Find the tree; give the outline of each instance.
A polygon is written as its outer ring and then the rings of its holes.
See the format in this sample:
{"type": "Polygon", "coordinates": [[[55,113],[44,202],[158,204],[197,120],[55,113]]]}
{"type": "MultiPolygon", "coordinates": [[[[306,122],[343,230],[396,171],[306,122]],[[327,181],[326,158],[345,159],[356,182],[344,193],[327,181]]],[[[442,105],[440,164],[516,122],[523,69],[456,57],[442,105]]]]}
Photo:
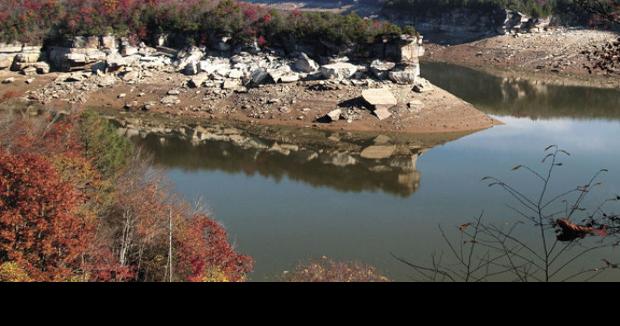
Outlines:
{"type": "Polygon", "coordinates": [[[12,154],[0,149],[0,263],[11,262],[18,264],[34,281],[52,281],[67,280],[82,272],[82,258],[86,252],[87,244],[92,240],[94,223],[93,216],[79,210],[84,198],[69,182],[63,182],[51,163],[41,156],[27,153],[12,154]]]}
{"type": "Polygon", "coordinates": [[[102,174],[106,178],[114,177],[127,163],[133,152],[133,148],[128,140],[116,134],[115,130],[111,124],[106,120],[93,111],[87,111],[82,114],[79,124],[80,134],[85,156],[93,160],[96,167],[102,174]]]}
{"type": "Polygon", "coordinates": [[[197,282],[210,281],[245,281],[247,273],[251,271],[253,263],[251,257],[237,254],[227,239],[227,235],[223,227],[215,221],[202,214],[198,213],[187,219],[180,221],[175,233],[177,269],[185,280],[197,282]]]}

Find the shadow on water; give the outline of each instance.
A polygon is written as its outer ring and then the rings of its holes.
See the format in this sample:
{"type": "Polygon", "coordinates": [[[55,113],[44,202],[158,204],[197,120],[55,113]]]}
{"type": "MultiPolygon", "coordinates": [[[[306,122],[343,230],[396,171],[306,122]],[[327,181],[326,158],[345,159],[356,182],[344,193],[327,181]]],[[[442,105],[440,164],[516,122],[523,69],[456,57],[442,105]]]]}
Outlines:
{"type": "Polygon", "coordinates": [[[526,117],[533,119],[566,118],[581,119],[620,119],[620,90],[569,86],[548,85],[543,83],[517,79],[502,78],[461,66],[441,63],[423,63],[422,68],[422,76],[440,87],[473,104],[478,108],[489,114],[505,116],[526,117]]]}

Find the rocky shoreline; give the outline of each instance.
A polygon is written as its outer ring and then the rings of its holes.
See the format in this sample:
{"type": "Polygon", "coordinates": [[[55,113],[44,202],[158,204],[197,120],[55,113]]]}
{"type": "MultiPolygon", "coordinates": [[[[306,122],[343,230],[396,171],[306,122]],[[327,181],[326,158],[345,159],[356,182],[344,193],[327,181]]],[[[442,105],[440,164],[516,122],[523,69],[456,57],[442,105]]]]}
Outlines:
{"type": "Polygon", "coordinates": [[[500,77],[511,78],[520,78],[554,85],[579,86],[602,88],[620,88],[620,77],[618,73],[608,74],[595,70],[590,74],[584,66],[589,65],[587,58],[582,52],[601,46],[618,38],[618,33],[583,29],[554,28],[536,33],[501,35],[463,44],[449,46],[437,44],[426,44],[427,54],[422,60],[429,62],[442,62],[460,65],[483,71],[500,77]]]}
{"type": "Polygon", "coordinates": [[[134,113],[145,115],[162,114],[171,117],[181,116],[199,120],[238,121],[253,124],[296,126],[331,130],[388,131],[411,133],[460,132],[489,128],[498,122],[488,117],[469,104],[434,86],[420,76],[419,57],[424,54],[421,37],[402,36],[388,39],[372,48],[372,60],[363,61],[340,57],[318,57],[316,61],[303,52],[285,54],[280,51],[248,47],[241,49],[231,49],[224,40],[214,49],[194,47],[178,50],[167,48],[165,37],[153,48],[142,43],[133,45],[126,39],[111,36],[93,37],[76,37],[70,47],[33,48],[0,46],[0,51],[6,59],[10,51],[13,61],[8,68],[20,72],[0,71],[5,102],[10,102],[6,94],[20,94],[19,99],[33,105],[60,110],[78,110],[82,108],[113,109],[119,114],[134,113]]]}

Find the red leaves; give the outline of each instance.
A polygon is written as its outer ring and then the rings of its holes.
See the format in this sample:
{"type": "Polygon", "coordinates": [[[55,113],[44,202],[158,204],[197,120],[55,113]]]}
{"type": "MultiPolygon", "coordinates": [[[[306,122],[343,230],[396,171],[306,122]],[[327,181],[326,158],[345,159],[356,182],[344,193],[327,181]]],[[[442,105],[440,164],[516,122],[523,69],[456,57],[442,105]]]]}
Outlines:
{"type": "Polygon", "coordinates": [[[177,258],[178,260],[177,269],[186,275],[186,280],[196,282],[205,281],[214,270],[220,273],[229,281],[241,281],[245,280],[246,275],[252,268],[253,263],[251,257],[237,254],[228,241],[226,232],[222,226],[216,222],[201,214],[197,214],[187,222],[179,226],[176,237],[177,243],[177,258]]]}
{"type": "Polygon", "coordinates": [[[106,179],[86,156],[77,123],[82,120],[65,117],[62,122],[45,120],[21,119],[0,127],[0,265],[11,263],[8,277],[12,279],[22,269],[28,278],[37,281],[64,281],[71,280],[94,281],[163,281],[168,270],[169,234],[169,223],[172,222],[174,279],[198,281],[212,280],[243,281],[252,267],[252,258],[237,253],[228,241],[225,230],[217,223],[203,214],[194,214],[187,203],[170,195],[161,178],[148,164],[136,159],[119,179],[106,179]]]}
{"type": "Polygon", "coordinates": [[[267,42],[265,38],[262,35],[258,38],[257,42],[259,46],[265,46],[267,42]]]}
{"type": "Polygon", "coordinates": [[[65,280],[71,277],[80,267],[80,256],[85,253],[85,249],[93,234],[93,226],[88,217],[79,215],[79,208],[83,200],[80,194],[68,183],[61,180],[57,172],[49,162],[41,156],[29,154],[10,154],[5,151],[0,151],[0,256],[23,267],[34,280],[42,281],[65,280]]]}
{"type": "Polygon", "coordinates": [[[243,14],[246,19],[251,21],[255,21],[257,19],[258,15],[257,11],[255,8],[249,7],[243,11],[243,14]]]}
{"type": "Polygon", "coordinates": [[[573,223],[567,219],[556,219],[556,225],[559,229],[556,230],[557,236],[556,236],[558,241],[573,241],[577,239],[582,239],[589,235],[595,235],[603,237],[607,236],[607,232],[604,227],[600,228],[595,228],[590,226],[578,225],[573,223]]]}
{"type": "Polygon", "coordinates": [[[271,14],[267,13],[269,14],[265,14],[262,18],[264,24],[269,24],[271,22],[272,18],[271,14]]]}

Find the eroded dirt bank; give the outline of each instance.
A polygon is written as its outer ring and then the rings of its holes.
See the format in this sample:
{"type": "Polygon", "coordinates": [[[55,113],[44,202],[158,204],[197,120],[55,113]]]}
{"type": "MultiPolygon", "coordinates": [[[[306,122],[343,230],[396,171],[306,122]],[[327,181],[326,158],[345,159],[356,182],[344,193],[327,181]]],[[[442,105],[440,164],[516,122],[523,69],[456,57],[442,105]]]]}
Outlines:
{"type": "Polygon", "coordinates": [[[422,60],[438,62],[444,62],[467,66],[504,77],[520,77],[552,84],[612,88],[620,88],[620,73],[612,74],[605,74],[599,71],[593,71],[591,75],[584,66],[590,64],[582,52],[618,39],[619,35],[615,33],[602,31],[559,28],[538,33],[533,33],[495,36],[464,44],[449,46],[434,44],[426,44],[426,55],[422,60]]]}

